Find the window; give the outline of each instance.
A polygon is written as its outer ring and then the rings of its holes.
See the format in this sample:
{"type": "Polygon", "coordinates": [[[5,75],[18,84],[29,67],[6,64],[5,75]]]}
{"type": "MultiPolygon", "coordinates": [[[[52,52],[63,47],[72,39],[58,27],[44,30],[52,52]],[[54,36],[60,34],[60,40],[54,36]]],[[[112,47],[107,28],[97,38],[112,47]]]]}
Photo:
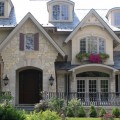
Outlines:
{"type": "Polygon", "coordinates": [[[61,4],[59,5],[54,5],[53,8],[53,12],[52,19],[55,20],[68,20],[69,19],[68,16],[68,5],[64,5],[63,3],[63,5],[61,4]]]}
{"type": "Polygon", "coordinates": [[[26,34],[20,33],[20,47],[19,45],[20,51],[26,50],[27,51],[39,50],[39,33],[34,34],[30,33],[26,34]]]}
{"type": "Polygon", "coordinates": [[[0,2],[0,16],[4,16],[4,2],[0,2]]]}
{"type": "Polygon", "coordinates": [[[34,50],[34,34],[26,34],[25,37],[25,47],[24,45],[25,49],[26,50],[34,50]]]}
{"type": "Polygon", "coordinates": [[[80,52],[83,53],[94,53],[95,54],[100,53],[104,53],[105,51],[105,43],[104,39],[103,39],[99,37],[91,36],[89,36],[80,40],[80,52]]]}
{"type": "Polygon", "coordinates": [[[120,12],[115,12],[114,15],[114,25],[116,26],[120,26],[120,12]]]}

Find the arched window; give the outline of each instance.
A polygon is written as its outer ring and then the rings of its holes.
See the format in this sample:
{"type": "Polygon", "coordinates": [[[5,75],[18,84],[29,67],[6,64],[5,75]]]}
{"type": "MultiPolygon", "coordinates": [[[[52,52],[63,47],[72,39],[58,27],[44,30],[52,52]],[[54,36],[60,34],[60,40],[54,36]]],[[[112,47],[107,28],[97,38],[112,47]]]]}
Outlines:
{"type": "Polygon", "coordinates": [[[80,40],[80,53],[94,53],[95,54],[100,53],[104,53],[105,51],[105,40],[102,38],[94,36],[89,36],[80,40]]]}
{"type": "Polygon", "coordinates": [[[76,75],[76,77],[110,77],[110,75],[106,73],[95,71],[86,71],[88,72],[83,72],[76,75]]]}

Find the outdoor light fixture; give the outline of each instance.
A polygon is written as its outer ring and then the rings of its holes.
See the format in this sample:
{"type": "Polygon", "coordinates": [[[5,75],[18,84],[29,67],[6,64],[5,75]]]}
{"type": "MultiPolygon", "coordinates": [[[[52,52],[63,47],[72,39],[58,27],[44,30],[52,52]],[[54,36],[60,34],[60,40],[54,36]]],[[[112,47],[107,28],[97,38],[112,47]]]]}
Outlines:
{"type": "Polygon", "coordinates": [[[52,73],[49,79],[50,84],[52,87],[54,80],[54,79],[52,75],[52,73]]]}
{"type": "Polygon", "coordinates": [[[4,79],[3,79],[5,87],[7,85],[9,80],[6,74],[4,79]]]}

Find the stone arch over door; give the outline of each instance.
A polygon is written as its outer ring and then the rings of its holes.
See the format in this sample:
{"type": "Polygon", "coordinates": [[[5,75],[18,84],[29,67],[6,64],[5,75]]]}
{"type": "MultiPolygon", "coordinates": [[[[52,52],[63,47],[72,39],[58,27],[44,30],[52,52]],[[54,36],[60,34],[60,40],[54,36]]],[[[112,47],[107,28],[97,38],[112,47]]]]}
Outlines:
{"type": "Polygon", "coordinates": [[[38,103],[41,98],[42,100],[42,96],[40,96],[40,91],[44,90],[43,89],[43,72],[42,70],[35,67],[23,67],[25,68],[21,68],[16,71],[17,73],[17,87],[16,85],[17,94],[18,98],[17,96],[17,104],[24,104],[26,105],[38,103]]]}

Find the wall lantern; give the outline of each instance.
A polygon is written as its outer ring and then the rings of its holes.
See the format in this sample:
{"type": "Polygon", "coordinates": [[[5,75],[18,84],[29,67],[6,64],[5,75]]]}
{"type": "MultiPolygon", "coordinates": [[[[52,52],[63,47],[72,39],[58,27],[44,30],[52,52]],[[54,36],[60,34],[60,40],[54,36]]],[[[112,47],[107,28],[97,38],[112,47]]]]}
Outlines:
{"type": "Polygon", "coordinates": [[[52,75],[52,73],[49,79],[50,84],[52,87],[54,80],[54,79],[52,75]]]}
{"type": "Polygon", "coordinates": [[[5,87],[8,83],[9,80],[6,74],[5,77],[3,80],[5,87]]]}

